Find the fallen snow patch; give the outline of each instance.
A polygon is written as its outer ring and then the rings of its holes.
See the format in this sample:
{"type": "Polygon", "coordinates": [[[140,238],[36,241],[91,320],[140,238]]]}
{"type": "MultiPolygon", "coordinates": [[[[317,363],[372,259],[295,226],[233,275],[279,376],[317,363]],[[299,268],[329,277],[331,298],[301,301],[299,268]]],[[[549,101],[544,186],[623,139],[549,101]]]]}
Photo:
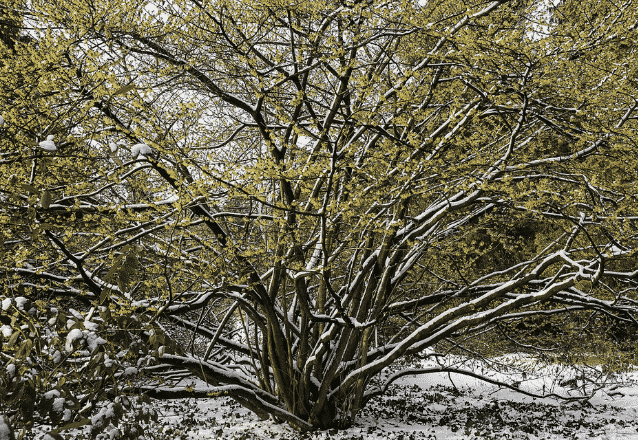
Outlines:
{"type": "Polygon", "coordinates": [[[0,415],[0,440],[13,440],[14,437],[5,415],[0,415]]]}

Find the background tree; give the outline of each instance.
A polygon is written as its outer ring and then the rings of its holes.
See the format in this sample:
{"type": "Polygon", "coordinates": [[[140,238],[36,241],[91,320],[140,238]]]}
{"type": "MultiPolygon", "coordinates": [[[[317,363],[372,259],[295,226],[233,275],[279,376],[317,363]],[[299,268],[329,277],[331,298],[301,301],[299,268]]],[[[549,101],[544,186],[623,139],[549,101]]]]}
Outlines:
{"type": "MultiPolygon", "coordinates": [[[[621,323],[636,323],[636,270],[634,264],[636,205],[634,145],[636,6],[611,7],[606,1],[563,2],[554,13],[569,12],[569,20],[542,24],[535,1],[433,2],[233,1],[103,2],[35,1],[29,5],[30,44],[18,44],[3,68],[2,87],[16,90],[16,98],[2,101],[1,212],[3,253],[2,354],[7,367],[0,375],[4,409],[16,424],[53,423],[62,430],[90,423],[93,436],[120,417],[123,409],[149,398],[228,395],[264,418],[271,416],[303,430],[350,425],[367,401],[388,387],[370,382],[387,366],[432,347],[469,347],[480,355],[493,355],[501,348],[472,346],[472,337],[508,329],[511,339],[526,331],[520,320],[561,318],[567,331],[578,332],[586,314],[601,314],[621,323]],[[165,381],[191,377],[206,381],[209,388],[167,387],[165,381]],[[37,415],[19,402],[35,401],[37,415]]],[[[125,434],[134,437],[141,429],[132,425],[125,434]]]]}

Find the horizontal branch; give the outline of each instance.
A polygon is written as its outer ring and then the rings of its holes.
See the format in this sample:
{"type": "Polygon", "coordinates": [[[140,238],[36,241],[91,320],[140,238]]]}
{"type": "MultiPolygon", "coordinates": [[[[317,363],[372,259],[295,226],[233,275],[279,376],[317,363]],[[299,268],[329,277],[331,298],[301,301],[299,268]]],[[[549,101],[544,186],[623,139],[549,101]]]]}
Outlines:
{"type": "Polygon", "coordinates": [[[437,373],[454,373],[469,376],[503,388],[507,388],[527,396],[538,398],[554,398],[564,400],[569,402],[576,401],[586,401],[592,398],[594,395],[584,396],[562,396],[555,393],[543,394],[538,394],[523,390],[517,386],[491,378],[485,376],[472,371],[443,367],[433,367],[435,368],[415,369],[409,369],[403,370],[394,374],[380,387],[376,387],[364,394],[364,401],[367,402],[372,398],[385,393],[390,385],[395,381],[402,377],[409,375],[417,375],[437,373]]]}

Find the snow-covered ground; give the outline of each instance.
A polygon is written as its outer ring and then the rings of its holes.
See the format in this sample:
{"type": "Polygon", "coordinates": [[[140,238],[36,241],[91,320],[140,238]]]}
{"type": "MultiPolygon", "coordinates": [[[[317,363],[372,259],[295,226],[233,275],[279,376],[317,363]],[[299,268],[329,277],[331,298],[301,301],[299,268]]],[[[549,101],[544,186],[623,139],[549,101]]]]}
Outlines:
{"type": "MultiPolygon", "coordinates": [[[[533,393],[550,392],[565,396],[580,396],[583,391],[594,395],[587,403],[567,402],[549,398],[534,398],[463,375],[442,373],[403,377],[390,386],[386,395],[372,399],[353,427],[345,430],[331,430],[300,434],[287,426],[269,421],[261,421],[254,415],[228,398],[169,401],[154,407],[161,412],[159,424],[147,430],[150,438],[178,440],[213,439],[395,439],[399,440],[428,439],[638,439],[638,372],[621,374],[610,377],[601,376],[604,386],[600,387],[580,380],[572,369],[557,366],[533,367],[526,368],[524,361],[520,366],[528,371],[514,376],[512,380],[520,380],[520,388],[533,393]]],[[[467,363],[464,368],[480,372],[478,364],[467,363]]],[[[490,377],[497,380],[505,380],[506,375],[493,372],[490,377]]],[[[423,360],[417,367],[431,367],[437,365],[423,360]]]]}

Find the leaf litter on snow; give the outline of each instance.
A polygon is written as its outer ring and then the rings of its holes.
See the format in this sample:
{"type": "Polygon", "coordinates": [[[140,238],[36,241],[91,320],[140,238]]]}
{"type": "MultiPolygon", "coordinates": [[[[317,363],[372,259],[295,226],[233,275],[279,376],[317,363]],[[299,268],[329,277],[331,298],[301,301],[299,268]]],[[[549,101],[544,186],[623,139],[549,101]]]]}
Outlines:
{"type": "MultiPolygon", "coordinates": [[[[598,390],[587,403],[567,402],[549,398],[534,398],[465,375],[441,373],[402,377],[389,386],[386,393],[371,400],[351,428],[340,430],[335,429],[305,433],[296,432],[286,424],[278,424],[270,420],[264,421],[229,398],[183,399],[153,403],[160,413],[159,423],[147,431],[149,440],[254,439],[306,439],[311,440],[330,439],[341,440],[386,439],[408,440],[425,439],[450,440],[473,439],[602,439],[638,439],[638,371],[610,377],[606,385],[598,390]]],[[[576,373],[572,368],[537,367],[534,374],[493,373],[490,378],[505,381],[520,381],[519,388],[540,394],[543,390],[566,396],[575,396],[592,389],[574,387],[573,377],[576,373]]],[[[427,368],[437,366],[431,361],[420,361],[411,367],[427,368]]],[[[480,370],[477,362],[465,364],[464,369],[480,370]]],[[[197,389],[206,389],[206,383],[193,383],[197,389]]],[[[385,371],[381,378],[388,377],[395,371],[385,371]]]]}
{"type": "MultiPolygon", "coordinates": [[[[259,420],[256,416],[229,399],[205,399],[190,403],[192,413],[178,410],[167,415],[163,422],[187,439],[314,439],[354,440],[359,439],[395,439],[399,440],[424,439],[590,439],[638,438],[638,373],[618,375],[584,404],[576,402],[567,403],[549,398],[534,398],[469,377],[457,374],[437,373],[419,376],[404,376],[389,387],[387,394],[372,399],[360,415],[353,427],[347,429],[300,433],[283,424],[259,420]]],[[[575,372],[567,368],[538,368],[536,374],[520,375],[520,388],[540,394],[543,390],[566,396],[578,395],[580,391],[566,384],[575,372]]],[[[511,373],[504,372],[490,377],[500,380],[512,379],[511,373]]],[[[431,363],[421,360],[421,367],[432,367],[431,363]]]]}

